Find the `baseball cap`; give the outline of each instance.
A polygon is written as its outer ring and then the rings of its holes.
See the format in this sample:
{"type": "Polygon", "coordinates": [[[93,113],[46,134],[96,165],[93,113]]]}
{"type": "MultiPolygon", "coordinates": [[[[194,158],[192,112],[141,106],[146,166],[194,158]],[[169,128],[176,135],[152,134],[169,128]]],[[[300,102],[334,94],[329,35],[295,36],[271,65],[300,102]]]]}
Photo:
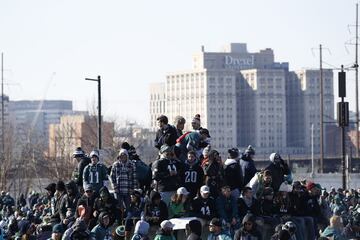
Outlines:
{"type": "Polygon", "coordinates": [[[178,188],[176,193],[179,195],[181,194],[184,195],[188,195],[189,193],[185,187],[181,187],[179,188],[178,188]]]}
{"type": "Polygon", "coordinates": [[[205,185],[201,187],[200,190],[201,193],[209,193],[210,191],[209,187],[206,185],[205,185]]]}
{"type": "Polygon", "coordinates": [[[166,145],[168,144],[163,144],[160,149],[160,153],[162,154],[168,152],[172,152],[174,151],[174,147],[172,146],[166,145]]]}
{"type": "Polygon", "coordinates": [[[220,219],[216,218],[213,218],[210,223],[209,225],[211,226],[211,225],[215,226],[222,227],[222,225],[220,219]]]}
{"type": "Polygon", "coordinates": [[[162,221],[160,225],[162,229],[173,229],[173,228],[175,225],[168,220],[163,220],[165,221],[162,221]]]}
{"type": "Polygon", "coordinates": [[[203,134],[207,135],[208,139],[209,138],[211,137],[208,130],[209,129],[203,128],[199,130],[200,135],[201,134],[203,134]]]}

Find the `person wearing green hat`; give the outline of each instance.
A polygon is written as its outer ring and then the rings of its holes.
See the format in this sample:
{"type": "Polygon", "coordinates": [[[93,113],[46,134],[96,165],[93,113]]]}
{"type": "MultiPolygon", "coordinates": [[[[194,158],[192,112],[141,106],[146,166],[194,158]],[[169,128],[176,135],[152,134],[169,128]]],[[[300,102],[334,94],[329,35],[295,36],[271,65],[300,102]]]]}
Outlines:
{"type": "Polygon", "coordinates": [[[183,171],[184,168],[181,162],[173,158],[173,147],[165,144],[160,147],[160,158],[153,163],[152,168],[153,174],[153,178],[156,182],[156,189],[160,194],[163,201],[168,205],[171,197],[176,191],[180,185],[183,171]]]}
{"type": "Polygon", "coordinates": [[[47,239],[50,240],[61,240],[63,234],[65,230],[62,224],[55,224],[52,229],[52,233],[51,238],[47,239]]]}

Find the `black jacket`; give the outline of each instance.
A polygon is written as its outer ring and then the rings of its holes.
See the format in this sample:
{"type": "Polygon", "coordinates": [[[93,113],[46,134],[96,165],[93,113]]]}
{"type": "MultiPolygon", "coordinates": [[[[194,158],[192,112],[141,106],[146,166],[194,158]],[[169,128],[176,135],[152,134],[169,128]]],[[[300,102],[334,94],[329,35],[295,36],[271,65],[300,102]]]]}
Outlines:
{"type": "Polygon", "coordinates": [[[239,214],[240,218],[243,218],[247,213],[251,213],[256,216],[260,216],[260,205],[258,200],[254,198],[252,198],[252,202],[251,206],[247,206],[243,198],[239,198],[238,200],[238,204],[239,214]]]}
{"type": "Polygon", "coordinates": [[[219,162],[215,161],[209,161],[208,159],[204,159],[202,165],[205,177],[205,185],[209,186],[210,190],[210,195],[215,198],[214,199],[218,197],[222,181],[223,181],[223,169],[219,162]]]}
{"type": "Polygon", "coordinates": [[[247,155],[243,155],[241,159],[240,160],[240,165],[242,172],[242,176],[243,186],[246,186],[254,176],[257,171],[254,161],[249,157],[247,155]]]}
{"type": "Polygon", "coordinates": [[[144,215],[146,221],[153,225],[158,225],[164,220],[168,219],[168,210],[166,205],[161,199],[159,205],[155,205],[154,200],[157,198],[161,198],[160,194],[158,192],[152,191],[150,194],[150,198],[151,202],[145,204],[144,215]]]}
{"type": "Polygon", "coordinates": [[[176,144],[176,141],[178,137],[178,133],[176,128],[174,126],[167,124],[162,128],[157,131],[155,141],[154,139],[155,145],[155,147],[159,149],[164,144],[168,144],[166,145],[172,146],[176,144]]]}
{"type": "Polygon", "coordinates": [[[290,174],[290,170],[288,166],[284,161],[283,164],[276,164],[272,162],[266,167],[266,170],[268,170],[271,172],[272,180],[272,187],[275,192],[277,192],[278,191],[280,186],[284,181],[284,175],[286,175],[290,174]]]}
{"type": "MultiPolygon", "coordinates": [[[[87,194],[83,194],[79,199],[77,203],[77,205],[76,209],[78,210],[79,206],[82,205],[86,208],[86,216],[90,218],[93,218],[93,213],[95,200],[95,196],[94,194],[89,198],[85,195],[87,194]]],[[[79,213],[80,212],[76,211],[76,217],[79,217],[79,213]]]]}
{"type": "Polygon", "coordinates": [[[275,209],[273,201],[271,199],[270,201],[265,199],[261,199],[260,202],[260,208],[261,216],[270,216],[272,217],[275,213],[275,209]]]}
{"type": "Polygon", "coordinates": [[[157,183],[156,187],[158,192],[175,191],[176,191],[180,185],[182,176],[183,176],[183,165],[181,162],[174,159],[161,158],[153,163],[152,165],[153,173],[153,178],[157,183]],[[170,175],[170,169],[177,171],[177,174],[173,176],[170,175]]]}
{"type": "Polygon", "coordinates": [[[84,169],[87,165],[91,163],[91,159],[90,158],[85,156],[86,157],[83,157],[75,168],[73,172],[73,175],[72,180],[74,180],[76,184],[80,187],[84,186],[83,185],[83,173],[84,169]]]}
{"type": "Polygon", "coordinates": [[[80,197],[77,187],[76,183],[73,181],[72,181],[65,187],[68,189],[72,188],[71,189],[71,191],[68,190],[68,194],[64,197],[61,203],[60,210],[60,216],[61,220],[64,220],[66,218],[66,214],[69,209],[75,214],[77,205],[77,203],[80,197]],[[69,194],[70,192],[72,193],[70,194],[69,194]]]}
{"type": "Polygon", "coordinates": [[[211,197],[205,199],[200,196],[198,196],[192,201],[191,206],[191,215],[195,217],[204,219],[209,220],[210,220],[216,216],[216,209],[215,200],[211,197]]]}
{"type": "Polygon", "coordinates": [[[233,239],[236,240],[248,239],[255,240],[261,240],[262,238],[261,233],[257,230],[257,226],[255,220],[256,219],[254,215],[252,214],[246,214],[243,219],[242,222],[242,227],[238,230],[236,231],[233,239]],[[244,225],[247,222],[251,222],[253,223],[252,228],[250,231],[246,231],[244,225]]]}
{"type": "Polygon", "coordinates": [[[293,192],[292,191],[289,195],[291,203],[291,214],[295,216],[305,216],[307,208],[306,201],[306,195],[304,194],[301,195],[297,193],[293,192]]]}
{"type": "Polygon", "coordinates": [[[193,199],[197,194],[200,188],[203,184],[204,174],[203,169],[199,166],[198,162],[192,166],[188,165],[190,164],[185,163],[184,172],[182,182],[182,186],[184,186],[190,193],[190,199],[193,199]]]}
{"type": "Polygon", "coordinates": [[[59,196],[55,202],[55,211],[53,215],[51,217],[51,223],[59,223],[61,220],[60,216],[61,208],[61,204],[66,195],[65,192],[63,193],[59,196]]]}
{"type": "Polygon", "coordinates": [[[118,219],[120,215],[120,209],[118,209],[116,200],[110,193],[106,187],[102,187],[99,192],[100,196],[95,199],[94,206],[94,211],[97,211],[98,215],[102,212],[107,212],[110,218],[110,226],[116,220],[114,219],[118,219]],[[105,202],[105,198],[101,197],[103,195],[107,195],[107,198],[105,202]]]}
{"type": "Polygon", "coordinates": [[[226,185],[227,185],[233,190],[237,188],[240,189],[242,188],[242,182],[241,171],[240,166],[237,160],[233,159],[227,159],[224,164],[224,181],[226,185]]]}

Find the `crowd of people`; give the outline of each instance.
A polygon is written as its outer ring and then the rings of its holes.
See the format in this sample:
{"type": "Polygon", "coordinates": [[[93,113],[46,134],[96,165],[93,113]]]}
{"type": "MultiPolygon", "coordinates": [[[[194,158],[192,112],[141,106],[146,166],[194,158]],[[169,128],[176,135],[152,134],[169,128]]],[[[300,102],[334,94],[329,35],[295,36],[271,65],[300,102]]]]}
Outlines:
{"type": "Polygon", "coordinates": [[[219,152],[211,146],[210,132],[201,126],[201,116],[197,114],[191,121],[192,131],[183,132],[186,121],[182,116],[175,117],[174,125],[169,124],[167,116],[162,115],[157,119],[159,128],[157,132],[154,146],[159,150],[159,157],[149,164],[145,164],[136,153],[136,149],[127,142],[122,143],[117,157],[110,167],[101,162],[99,151],[94,150],[87,156],[80,146],[76,148],[73,154],[76,165],[71,178],[51,183],[45,188],[46,194],[32,192],[27,196],[22,195],[15,201],[7,192],[2,192],[0,198],[1,215],[0,230],[0,239],[43,239],[59,240],[82,239],[101,240],[120,239],[143,240],[147,239],[164,240],[186,239],[191,240],[226,240],[230,239],[243,240],[269,240],[360,239],[360,189],[323,189],[320,184],[305,180],[294,181],[291,169],[278,153],[270,153],[268,167],[258,170],[254,160],[255,150],[251,145],[242,151],[235,147],[228,150],[226,159],[222,159],[219,152]]]}

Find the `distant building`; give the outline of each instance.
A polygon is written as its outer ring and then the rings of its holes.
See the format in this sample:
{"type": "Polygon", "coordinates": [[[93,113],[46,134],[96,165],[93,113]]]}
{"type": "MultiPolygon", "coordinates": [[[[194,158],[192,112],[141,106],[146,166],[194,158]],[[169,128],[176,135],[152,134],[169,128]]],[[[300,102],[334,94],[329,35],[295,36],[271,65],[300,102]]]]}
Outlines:
{"type": "MultiPolygon", "coordinates": [[[[50,124],[49,129],[49,157],[59,157],[70,156],[76,147],[81,146],[88,155],[92,150],[97,148],[97,118],[93,116],[83,115],[71,115],[67,116],[62,116],[59,124],[50,124]]],[[[114,122],[102,122],[102,145],[103,149],[109,148],[113,148],[114,130],[114,122]]]]}
{"type": "Polygon", "coordinates": [[[136,153],[139,155],[140,159],[147,163],[150,163],[157,159],[158,153],[154,147],[155,132],[141,126],[135,123],[131,123],[127,122],[124,126],[121,126],[118,130],[117,128],[116,134],[114,140],[114,149],[118,150],[123,142],[127,142],[132,145],[136,148],[136,153]]]}
{"type": "MultiPolygon", "coordinates": [[[[314,123],[315,144],[317,153],[319,149],[319,105],[320,101],[319,92],[319,70],[303,70],[290,73],[288,63],[275,62],[273,50],[268,48],[254,53],[248,52],[245,43],[231,43],[220,52],[206,52],[203,47],[201,51],[193,56],[193,69],[167,74],[165,84],[150,88],[150,99],[151,128],[156,129],[156,118],[162,114],[167,115],[171,124],[176,115],[182,115],[187,121],[185,129],[191,131],[191,121],[195,114],[201,114],[201,126],[209,128],[213,146],[224,153],[227,148],[236,147],[244,148],[251,143],[256,149],[257,155],[267,156],[274,151],[287,154],[306,154],[310,153],[311,132],[309,126],[314,123]],[[165,96],[159,99],[153,97],[160,93],[165,96]]],[[[324,70],[324,113],[328,119],[333,120],[334,115],[332,70],[324,70]]]]}
{"type": "MultiPolygon", "coordinates": [[[[313,140],[314,154],[320,154],[320,75],[320,71],[318,70],[303,69],[295,72],[290,72],[287,90],[286,92],[288,101],[287,117],[288,121],[288,141],[287,145],[290,147],[295,147],[300,146],[304,147],[304,153],[308,154],[311,150],[311,140],[313,136],[313,140]]],[[[323,102],[324,106],[324,138],[326,138],[326,132],[325,127],[335,124],[334,115],[333,71],[329,69],[323,69],[323,88],[324,98],[323,102]]]]}
{"type": "Polygon", "coordinates": [[[20,142],[26,142],[31,140],[29,139],[40,138],[47,141],[48,137],[48,128],[50,124],[55,124],[60,122],[60,117],[63,115],[68,115],[73,113],[72,105],[72,101],[59,100],[55,100],[33,101],[24,100],[22,101],[10,101],[9,106],[9,110],[10,118],[15,130],[15,134],[20,142]]]}
{"type": "Polygon", "coordinates": [[[157,128],[156,124],[156,120],[159,116],[165,112],[166,112],[165,105],[166,100],[165,95],[165,84],[163,83],[154,83],[150,84],[150,118],[152,130],[154,130],[157,128]]]}
{"type": "Polygon", "coordinates": [[[285,90],[287,73],[286,69],[252,69],[250,70],[242,70],[241,75],[243,79],[240,86],[240,93],[238,97],[238,102],[240,106],[239,117],[239,123],[237,127],[238,131],[238,142],[240,146],[245,146],[250,144],[256,147],[260,153],[270,153],[274,151],[282,152],[287,146],[287,142],[286,125],[287,121],[286,116],[286,97],[285,90]]]}

